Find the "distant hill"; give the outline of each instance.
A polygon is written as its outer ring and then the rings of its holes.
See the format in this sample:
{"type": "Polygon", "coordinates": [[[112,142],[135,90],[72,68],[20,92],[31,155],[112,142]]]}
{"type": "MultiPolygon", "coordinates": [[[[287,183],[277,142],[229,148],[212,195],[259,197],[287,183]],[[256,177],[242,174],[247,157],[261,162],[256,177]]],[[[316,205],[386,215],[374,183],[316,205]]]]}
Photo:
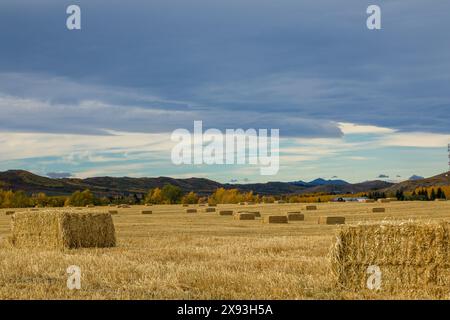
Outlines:
{"type": "MultiPolygon", "coordinates": [[[[349,183],[342,180],[333,180],[317,179],[310,182],[275,182],[244,184],[225,184],[202,178],[195,178],[179,179],[166,177],[148,178],[114,177],[97,177],[84,179],[70,178],[55,179],[44,177],[22,170],[11,170],[4,172],[0,172],[0,189],[23,190],[29,194],[43,192],[49,195],[67,195],[79,190],[89,189],[98,196],[108,196],[138,194],[145,194],[150,189],[163,186],[168,183],[178,186],[185,192],[193,191],[201,195],[208,195],[212,193],[218,188],[222,187],[227,189],[236,188],[242,191],[252,191],[257,194],[266,195],[303,194],[320,192],[325,193],[353,193],[392,189],[397,186],[392,183],[381,181],[370,181],[354,184],[349,183]]],[[[413,183],[417,181],[409,181],[413,183]]]]}
{"type": "Polygon", "coordinates": [[[299,181],[291,182],[291,184],[299,186],[312,187],[327,185],[349,185],[349,183],[343,180],[326,180],[322,178],[318,178],[310,182],[299,181]]]}
{"type": "Polygon", "coordinates": [[[394,193],[398,191],[409,192],[414,191],[416,188],[436,186],[436,187],[443,186],[450,186],[450,172],[447,172],[430,178],[418,179],[410,180],[395,184],[390,187],[385,189],[384,191],[390,192],[394,193]]]}
{"type": "Polygon", "coordinates": [[[416,175],[411,176],[408,180],[411,180],[412,181],[425,179],[424,177],[416,175]]]}

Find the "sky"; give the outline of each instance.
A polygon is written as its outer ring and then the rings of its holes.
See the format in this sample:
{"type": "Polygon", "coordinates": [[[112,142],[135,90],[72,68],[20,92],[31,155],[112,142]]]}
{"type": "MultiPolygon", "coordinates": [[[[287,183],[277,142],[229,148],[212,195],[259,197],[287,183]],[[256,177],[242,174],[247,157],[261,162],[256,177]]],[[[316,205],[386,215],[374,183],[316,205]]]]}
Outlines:
{"type": "Polygon", "coordinates": [[[54,177],[133,176],[203,177],[222,182],[250,182],[311,180],[317,178],[337,178],[355,182],[378,179],[400,181],[414,175],[431,176],[448,170],[447,148],[450,138],[450,4],[448,0],[435,0],[432,5],[424,0],[342,0],[155,0],[149,1],[85,0],[1,0],[0,6],[0,170],[22,169],[54,177]],[[264,176],[256,165],[174,165],[170,159],[174,143],[170,138],[173,130],[182,128],[192,131],[195,120],[201,120],[205,129],[280,129],[280,169],[276,175],[264,176]],[[372,4],[380,5],[382,30],[367,30],[367,7],[372,4]],[[73,3],[81,7],[81,30],[68,30],[66,8],[73,3]]]}

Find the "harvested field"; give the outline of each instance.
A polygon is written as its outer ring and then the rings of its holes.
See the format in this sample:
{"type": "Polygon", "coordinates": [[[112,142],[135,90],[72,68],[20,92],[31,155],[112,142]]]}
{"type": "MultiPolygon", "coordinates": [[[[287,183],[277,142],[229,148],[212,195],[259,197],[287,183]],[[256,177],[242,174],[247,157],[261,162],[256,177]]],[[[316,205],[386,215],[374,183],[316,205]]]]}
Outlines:
{"type": "MultiPolygon", "coordinates": [[[[385,204],[386,214],[374,214],[370,211],[374,204],[358,203],[320,203],[320,211],[330,216],[345,216],[347,225],[318,225],[316,214],[306,214],[303,222],[266,225],[255,221],[241,222],[220,215],[220,211],[236,211],[244,209],[239,205],[220,205],[219,214],[187,215],[181,205],[154,205],[151,219],[141,214],[146,206],[133,206],[112,217],[117,237],[116,248],[86,248],[62,251],[56,250],[40,250],[12,247],[6,239],[11,236],[11,217],[5,214],[6,210],[16,210],[16,214],[27,209],[1,209],[0,221],[0,299],[376,299],[411,298],[416,299],[437,298],[432,292],[395,292],[360,290],[345,290],[335,285],[335,278],[330,269],[330,248],[335,241],[338,230],[359,223],[379,223],[384,220],[412,220],[416,222],[438,222],[444,220],[450,221],[450,202],[394,202],[385,204]],[[82,290],[72,291],[66,288],[67,275],[66,270],[69,265],[81,266],[82,274],[82,290]]],[[[293,204],[257,204],[253,207],[264,216],[285,214],[289,211],[297,211],[305,205],[293,204]]],[[[107,212],[109,207],[97,207],[93,210],[107,212]]],[[[55,210],[78,212],[75,208],[55,210]]]]}

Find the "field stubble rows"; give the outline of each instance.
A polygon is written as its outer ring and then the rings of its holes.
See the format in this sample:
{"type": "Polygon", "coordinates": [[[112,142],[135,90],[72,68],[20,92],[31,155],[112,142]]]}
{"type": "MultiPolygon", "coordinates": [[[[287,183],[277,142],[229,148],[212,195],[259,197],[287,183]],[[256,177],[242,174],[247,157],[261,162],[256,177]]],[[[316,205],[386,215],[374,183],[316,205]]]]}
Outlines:
{"type": "Polygon", "coordinates": [[[410,220],[437,221],[450,219],[450,202],[394,202],[386,204],[338,203],[317,204],[318,211],[305,211],[305,204],[272,204],[247,206],[229,205],[219,205],[217,210],[259,210],[262,215],[283,214],[289,211],[303,211],[306,220],[277,225],[262,224],[260,219],[252,221],[233,220],[231,216],[220,216],[216,213],[205,213],[201,206],[198,213],[187,214],[181,205],[163,205],[150,207],[154,214],[142,215],[143,206],[134,206],[128,209],[119,209],[119,214],[113,216],[118,243],[117,247],[108,249],[83,249],[60,251],[49,251],[11,248],[6,239],[10,232],[10,216],[6,216],[3,209],[0,216],[0,299],[341,299],[360,298],[379,299],[402,298],[427,298],[422,296],[393,296],[382,293],[352,293],[342,292],[333,286],[329,270],[328,252],[332,244],[337,226],[317,225],[318,216],[345,216],[347,224],[371,221],[394,220],[410,220]],[[67,277],[66,270],[69,265],[78,265],[82,272],[82,290],[69,290],[66,285],[67,277]],[[373,207],[386,207],[386,213],[371,213],[373,207]]]}

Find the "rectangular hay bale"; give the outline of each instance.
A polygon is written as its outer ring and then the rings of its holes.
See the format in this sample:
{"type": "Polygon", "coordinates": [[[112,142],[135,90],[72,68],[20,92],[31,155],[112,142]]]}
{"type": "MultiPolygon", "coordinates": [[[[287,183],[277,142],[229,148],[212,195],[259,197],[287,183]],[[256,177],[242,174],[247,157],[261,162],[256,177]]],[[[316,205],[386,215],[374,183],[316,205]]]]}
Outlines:
{"type": "Polygon", "coordinates": [[[17,213],[13,216],[12,223],[12,232],[11,241],[12,245],[16,247],[64,249],[99,247],[114,247],[116,244],[115,230],[111,214],[107,213],[96,213],[53,211],[43,211],[38,213],[22,212],[17,213]]]}
{"type": "Polygon", "coordinates": [[[229,216],[233,215],[234,212],[231,210],[221,210],[219,213],[219,215],[224,216],[229,216]]]}
{"type": "Polygon", "coordinates": [[[450,226],[448,222],[430,223],[407,221],[409,222],[384,222],[380,224],[368,224],[342,227],[339,231],[330,253],[330,258],[332,274],[335,284],[342,289],[352,291],[361,291],[368,290],[367,285],[369,268],[378,268],[381,281],[380,292],[397,293],[418,295],[425,294],[438,297],[448,297],[448,289],[450,285],[450,226]]]}
{"type": "Polygon", "coordinates": [[[374,213],[382,213],[386,212],[386,209],[384,208],[377,207],[379,208],[373,208],[372,211],[374,213]]]}
{"type": "Polygon", "coordinates": [[[308,205],[307,207],[306,205],[306,210],[310,211],[315,210],[317,210],[317,206],[313,205],[308,205]]]}
{"type": "Polygon", "coordinates": [[[331,216],[333,217],[319,217],[318,222],[318,224],[334,225],[339,224],[345,224],[345,217],[335,216],[331,216]]]}
{"type": "Polygon", "coordinates": [[[304,214],[303,214],[300,212],[288,212],[287,215],[288,221],[304,221],[304,214]]]}
{"type": "Polygon", "coordinates": [[[255,220],[255,215],[252,213],[247,212],[243,212],[241,213],[237,213],[234,217],[235,220],[255,220]]]}
{"type": "Polygon", "coordinates": [[[186,213],[197,213],[197,209],[186,209],[186,213]]]}
{"type": "Polygon", "coordinates": [[[288,223],[288,219],[286,215],[271,215],[269,216],[265,216],[263,220],[262,219],[263,223],[274,224],[283,223],[288,223]]]}
{"type": "Polygon", "coordinates": [[[216,210],[213,206],[213,208],[208,208],[210,207],[206,208],[205,209],[206,214],[207,213],[216,212],[216,210]]]}
{"type": "Polygon", "coordinates": [[[110,210],[108,211],[111,215],[115,215],[119,213],[118,210],[110,210]]]}
{"type": "Polygon", "coordinates": [[[143,210],[142,209],[141,214],[152,214],[153,213],[152,210],[143,210]]]}

